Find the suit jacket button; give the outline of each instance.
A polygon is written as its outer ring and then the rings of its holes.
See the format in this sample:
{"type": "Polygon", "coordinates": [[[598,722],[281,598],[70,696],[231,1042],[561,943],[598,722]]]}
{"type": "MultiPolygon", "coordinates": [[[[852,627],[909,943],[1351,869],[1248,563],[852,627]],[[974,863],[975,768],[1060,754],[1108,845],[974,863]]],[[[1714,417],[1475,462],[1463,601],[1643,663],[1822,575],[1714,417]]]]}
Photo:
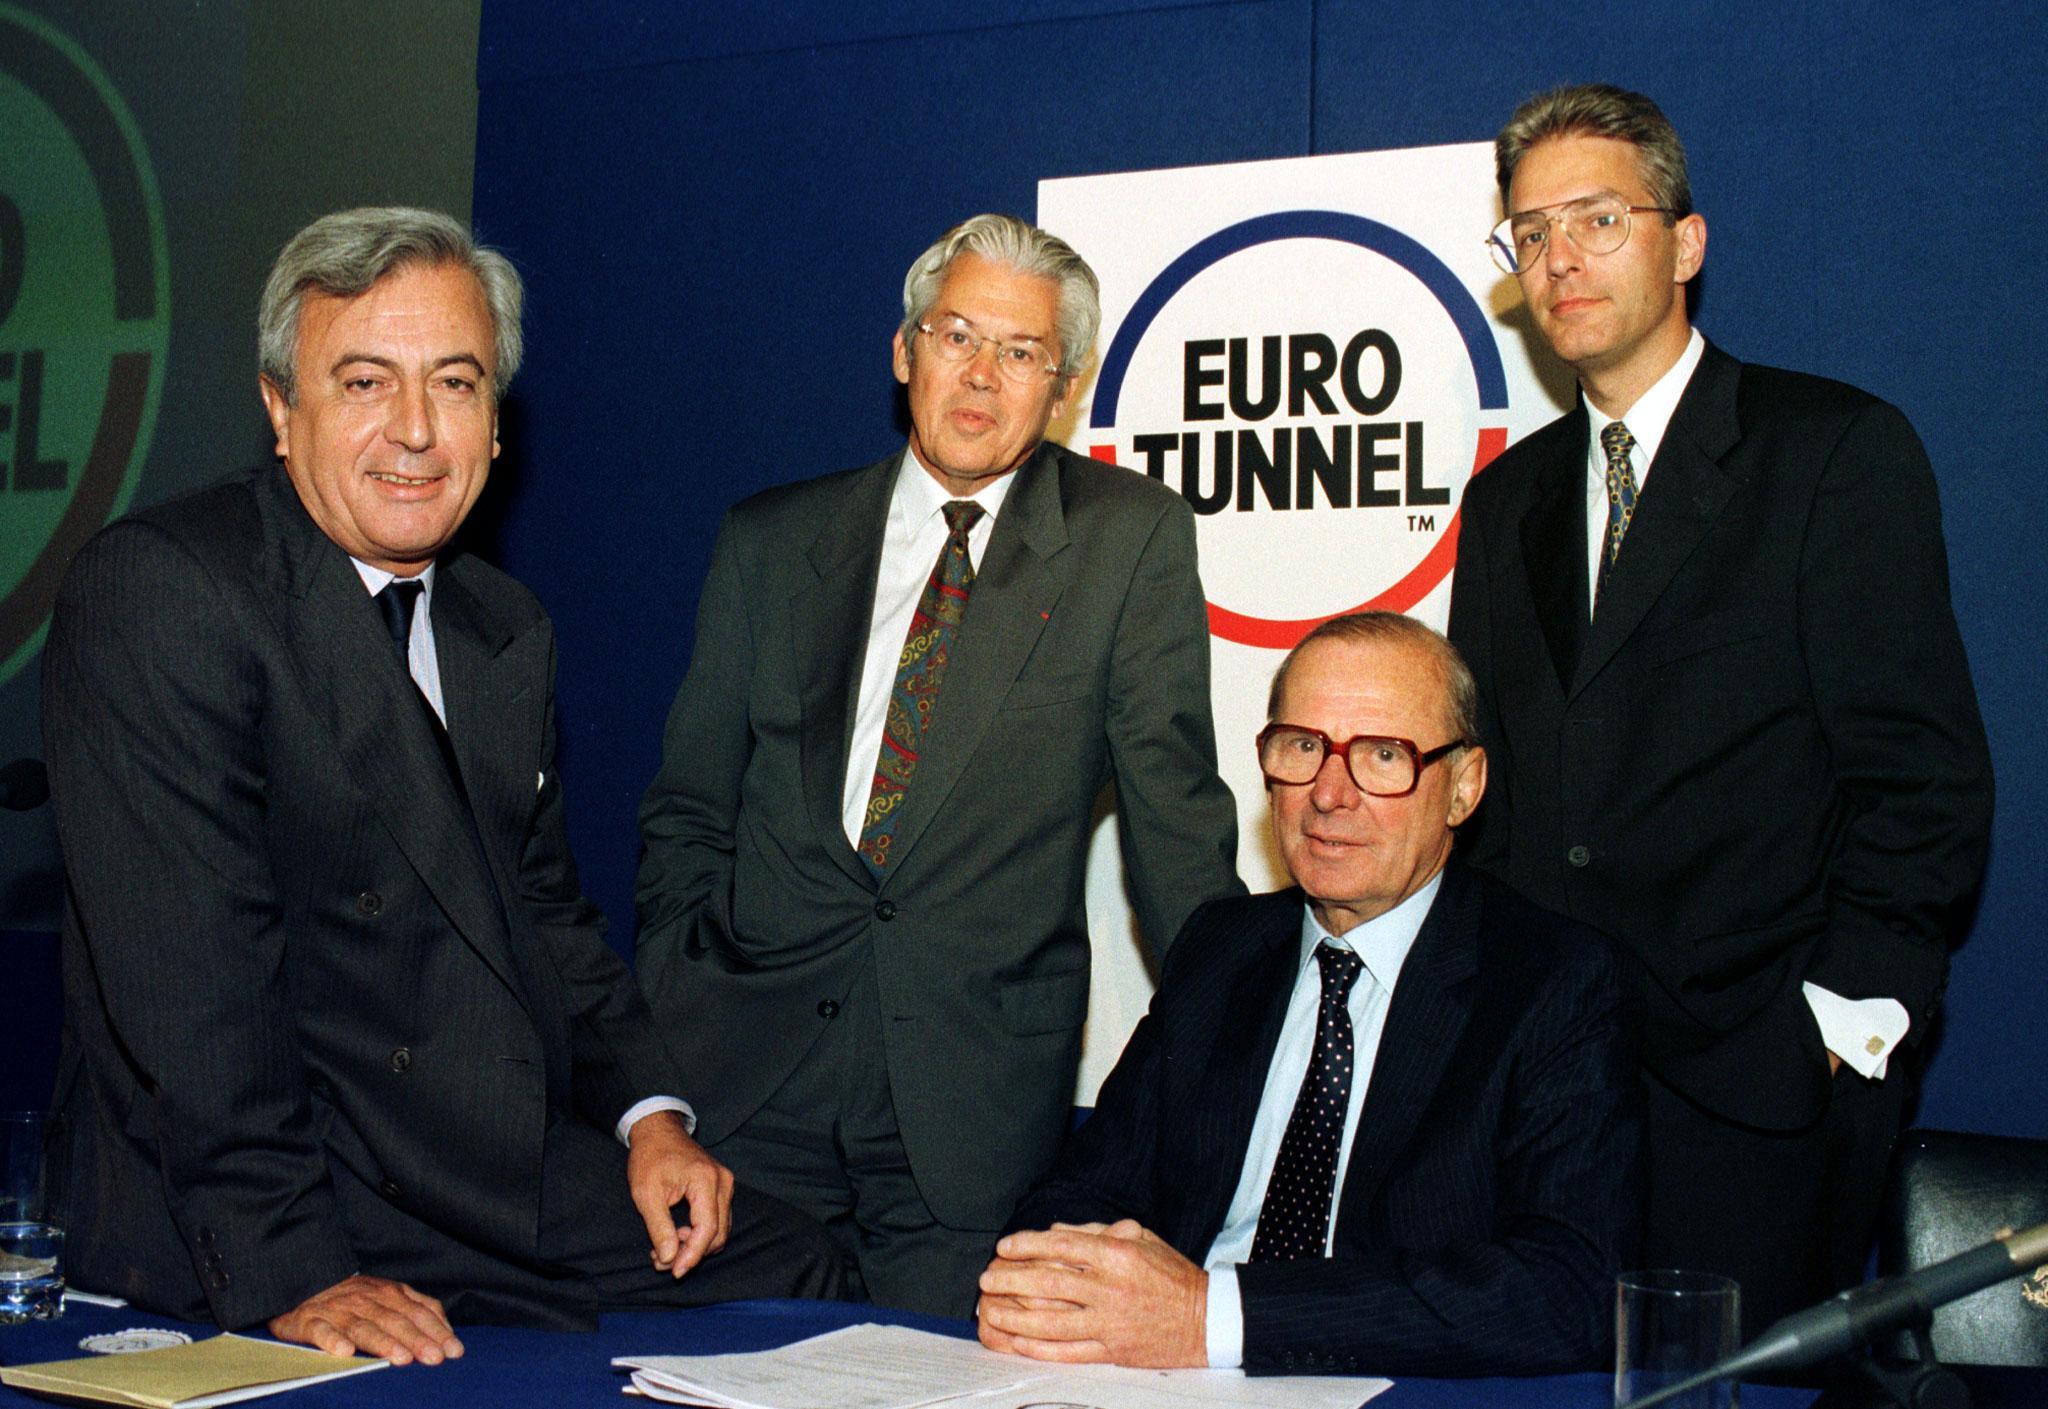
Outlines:
{"type": "Polygon", "coordinates": [[[877,902],[874,908],[874,914],[878,919],[886,922],[893,919],[896,913],[896,906],[892,900],[884,899],[877,902]]]}
{"type": "Polygon", "coordinates": [[[207,1279],[210,1286],[216,1291],[225,1291],[231,1283],[231,1277],[225,1270],[216,1268],[210,1272],[207,1279]]]}
{"type": "Polygon", "coordinates": [[[393,1180],[387,1179],[380,1183],[379,1188],[380,1193],[389,1200],[398,1201],[401,1196],[401,1189],[393,1180]]]}
{"type": "Polygon", "coordinates": [[[201,1227],[196,1236],[196,1241],[202,1249],[213,1249],[217,1244],[217,1234],[209,1227],[201,1227]]]}
{"type": "Polygon", "coordinates": [[[412,1062],[411,1055],[408,1048],[400,1047],[392,1052],[389,1061],[391,1070],[396,1073],[402,1074],[408,1071],[412,1062]]]}
{"type": "Polygon", "coordinates": [[[222,1256],[217,1251],[208,1253],[202,1262],[208,1272],[220,1270],[224,1264],[222,1256]]]}
{"type": "Polygon", "coordinates": [[[1568,850],[1566,858],[1569,864],[1574,867],[1581,868],[1589,864],[1591,857],[1590,849],[1582,845],[1575,845],[1568,850]]]}
{"type": "Polygon", "coordinates": [[[359,913],[366,917],[374,917],[381,913],[383,906],[383,899],[377,892],[366,890],[359,895],[356,903],[359,913]]]}
{"type": "Polygon", "coordinates": [[[829,1020],[835,1018],[841,1007],[835,1000],[826,999],[820,1001],[817,1005],[816,1011],[821,1018],[829,1020]]]}

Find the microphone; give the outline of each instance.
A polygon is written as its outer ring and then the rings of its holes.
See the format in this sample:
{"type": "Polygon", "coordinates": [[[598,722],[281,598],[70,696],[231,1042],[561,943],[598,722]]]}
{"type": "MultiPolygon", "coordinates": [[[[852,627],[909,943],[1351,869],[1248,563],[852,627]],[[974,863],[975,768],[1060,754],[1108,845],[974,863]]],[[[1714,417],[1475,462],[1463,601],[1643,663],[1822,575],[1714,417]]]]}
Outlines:
{"type": "Polygon", "coordinates": [[[1924,1322],[1934,1309],[2048,1262],[2048,1222],[1999,1238],[1930,1266],[1844,1291],[1824,1302],[1781,1319],[1744,1348],[1708,1370],[1628,1402],[1620,1409],[1647,1409],[1718,1380],[1813,1365],[1851,1351],[1884,1334],[1924,1322]]]}
{"type": "Polygon", "coordinates": [[[42,805],[50,796],[46,767],[37,759],[21,758],[0,767],[0,810],[26,811],[42,805]]]}

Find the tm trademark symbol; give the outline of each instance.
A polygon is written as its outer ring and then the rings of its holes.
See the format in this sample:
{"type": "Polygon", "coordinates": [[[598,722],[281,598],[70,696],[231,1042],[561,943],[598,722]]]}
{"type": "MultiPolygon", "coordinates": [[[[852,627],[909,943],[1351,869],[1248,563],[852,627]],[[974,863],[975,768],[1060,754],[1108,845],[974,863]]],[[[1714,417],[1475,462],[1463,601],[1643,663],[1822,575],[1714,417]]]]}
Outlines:
{"type": "Polygon", "coordinates": [[[1435,531],[1434,514],[1407,514],[1406,518],[1410,532],[1431,532],[1435,531]]]}

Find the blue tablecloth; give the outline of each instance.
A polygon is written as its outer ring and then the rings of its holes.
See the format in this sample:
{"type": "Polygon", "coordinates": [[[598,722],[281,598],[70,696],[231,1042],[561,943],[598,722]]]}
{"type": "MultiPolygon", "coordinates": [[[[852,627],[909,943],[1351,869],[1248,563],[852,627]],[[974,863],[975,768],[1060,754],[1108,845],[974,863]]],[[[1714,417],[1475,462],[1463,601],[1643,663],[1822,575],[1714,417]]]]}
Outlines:
{"type": "MultiPolygon", "coordinates": [[[[384,1370],[294,1392],[276,1402],[291,1409],[374,1409],[381,1406],[449,1406],[453,1409],[503,1405],[590,1406],[618,1409],[624,1377],[610,1366],[613,1356],[763,1350],[862,1321],[883,1321],[966,1337],[973,1335],[970,1323],[837,1303],[759,1301],[682,1311],[607,1315],[595,1334],[574,1334],[485,1326],[459,1327],[467,1354],[442,1366],[384,1370]]],[[[1403,1381],[1373,1403],[1373,1409],[1611,1409],[1612,1382],[1609,1376],[1588,1374],[1525,1380],[1403,1381]]],[[[135,1311],[73,1304],[59,1321],[0,1328],[0,1363],[19,1364],[78,1356],[80,1339],[91,1334],[143,1326],[175,1327],[203,1339],[213,1328],[184,1325],[135,1311]]],[[[1744,1387],[1743,1409],[1806,1409],[1815,1396],[1801,1391],[1744,1387]]],[[[33,1404],[33,1398],[0,1387],[0,1404],[33,1404]]]]}

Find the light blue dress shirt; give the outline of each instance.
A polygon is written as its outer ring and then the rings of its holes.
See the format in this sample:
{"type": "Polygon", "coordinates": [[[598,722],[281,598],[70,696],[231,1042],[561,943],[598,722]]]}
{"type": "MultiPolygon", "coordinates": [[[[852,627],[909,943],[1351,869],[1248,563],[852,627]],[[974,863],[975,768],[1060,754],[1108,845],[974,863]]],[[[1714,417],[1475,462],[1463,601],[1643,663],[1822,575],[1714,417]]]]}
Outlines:
{"type": "Polygon", "coordinates": [[[1242,1364],[1243,1316],[1236,1266],[1249,1258],[1273,1166],[1313,1051],[1321,1000],[1321,973],[1313,957],[1320,943],[1351,949],[1365,968],[1346,1004],[1354,1034],[1354,1072],[1336,1169],[1325,1257],[1334,1245],[1337,1212],[1363,1104],[1382,1037],[1388,1008],[1402,965],[1440,889],[1442,872],[1391,910],[1334,937],[1316,919],[1312,906],[1304,906],[1296,981],[1269,1068],[1235,1194],[1204,1264],[1209,1273],[1206,1316],[1207,1351],[1211,1368],[1237,1368],[1242,1364]]]}

